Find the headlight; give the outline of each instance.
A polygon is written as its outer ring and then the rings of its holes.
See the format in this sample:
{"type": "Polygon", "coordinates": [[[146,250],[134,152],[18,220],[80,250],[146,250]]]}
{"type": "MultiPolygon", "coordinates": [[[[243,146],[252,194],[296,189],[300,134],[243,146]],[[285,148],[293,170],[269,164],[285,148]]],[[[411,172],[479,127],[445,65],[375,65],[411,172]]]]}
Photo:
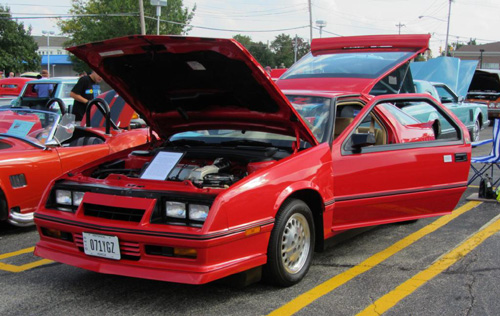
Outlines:
{"type": "Polygon", "coordinates": [[[86,192],[74,191],[73,192],[73,204],[74,206],[78,206],[80,205],[85,193],[86,192]]]}
{"type": "Polygon", "coordinates": [[[189,217],[191,220],[204,221],[205,221],[208,215],[209,208],[210,207],[206,205],[190,204],[189,207],[189,217]]]}
{"type": "Polygon", "coordinates": [[[186,217],[186,204],[184,203],[179,202],[167,201],[166,204],[166,213],[167,217],[180,218],[185,219],[186,217]]]}
{"type": "Polygon", "coordinates": [[[56,205],[53,205],[58,209],[64,211],[75,211],[76,209],[81,203],[84,196],[85,192],[79,191],[74,191],[62,189],[55,189],[55,201],[56,205]],[[64,207],[68,206],[71,208],[64,207]]]}
{"type": "Polygon", "coordinates": [[[169,201],[165,201],[165,208],[164,212],[166,217],[166,224],[185,224],[189,226],[196,226],[200,227],[207,218],[210,207],[209,205],[189,203],[190,202],[169,201]]]}
{"type": "Polygon", "coordinates": [[[68,190],[56,190],[56,202],[57,204],[66,205],[72,205],[72,192],[68,190]]]}

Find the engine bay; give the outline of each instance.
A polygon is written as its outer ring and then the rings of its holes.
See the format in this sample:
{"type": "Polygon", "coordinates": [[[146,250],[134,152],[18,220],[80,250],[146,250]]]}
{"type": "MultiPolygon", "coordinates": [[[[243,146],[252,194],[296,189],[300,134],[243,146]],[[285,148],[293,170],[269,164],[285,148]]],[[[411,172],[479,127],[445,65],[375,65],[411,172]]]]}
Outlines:
{"type": "Polygon", "coordinates": [[[161,152],[168,152],[183,153],[182,159],[171,169],[164,181],[174,181],[178,182],[189,181],[199,188],[227,188],[252,173],[269,166],[291,154],[289,150],[285,150],[277,147],[240,146],[232,147],[204,146],[195,147],[185,146],[176,146],[170,147],[166,146],[150,150],[136,150],[131,152],[124,158],[103,163],[93,170],[90,176],[97,179],[104,179],[112,174],[118,174],[133,178],[141,178],[141,176],[151,163],[156,155],[161,152]]]}

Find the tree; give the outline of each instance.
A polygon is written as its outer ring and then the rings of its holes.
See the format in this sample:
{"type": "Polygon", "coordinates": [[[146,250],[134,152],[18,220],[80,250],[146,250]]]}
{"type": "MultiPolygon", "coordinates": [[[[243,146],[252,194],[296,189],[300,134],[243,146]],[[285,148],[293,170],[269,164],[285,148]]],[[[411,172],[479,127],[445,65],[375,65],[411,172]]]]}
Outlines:
{"type": "Polygon", "coordinates": [[[7,73],[11,71],[16,73],[31,70],[38,70],[40,67],[41,57],[36,53],[38,46],[31,35],[31,27],[26,31],[22,22],[19,24],[13,20],[9,8],[7,7],[0,6],[0,14],[2,18],[0,18],[0,70],[6,71],[7,73]]]}
{"type": "Polygon", "coordinates": [[[470,38],[470,39],[467,43],[467,45],[477,45],[476,39],[470,38]]]}
{"type": "Polygon", "coordinates": [[[245,47],[260,64],[264,67],[269,65],[269,66],[274,64],[274,56],[270,49],[267,46],[267,45],[261,42],[253,42],[249,36],[239,34],[232,37],[245,47]]]}
{"type": "MultiPolygon", "coordinates": [[[[72,8],[68,11],[76,17],[58,22],[62,32],[71,38],[65,45],[70,46],[83,44],[88,42],[101,41],[107,39],[129,35],[140,34],[140,23],[138,14],[139,10],[139,0],[72,0],[72,8]]],[[[193,18],[196,6],[191,9],[185,8],[182,0],[169,0],[166,7],[162,7],[160,19],[176,23],[160,22],[160,34],[168,34],[175,35],[186,34],[190,29],[189,24],[193,18]]],[[[151,5],[149,1],[144,0],[144,7],[146,34],[156,34],[156,7],[151,5]]],[[[88,67],[73,56],[74,70],[80,72],[84,70],[89,71],[88,67]]]]}
{"type": "MultiPolygon", "coordinates": [[[[294,62],[294,57],[295,53],[294,49],[295,45],[295,37],[293,40],[289,35],[283,34],[279,34],[271,44],[271,48],[275,55],[275,61],[279,66],[282,64],[287,68],[291,66],[294,62]]],[[[306,54],[310,49],[309,44],[301,38],[297,38],[297,60],[306,54]]]]}

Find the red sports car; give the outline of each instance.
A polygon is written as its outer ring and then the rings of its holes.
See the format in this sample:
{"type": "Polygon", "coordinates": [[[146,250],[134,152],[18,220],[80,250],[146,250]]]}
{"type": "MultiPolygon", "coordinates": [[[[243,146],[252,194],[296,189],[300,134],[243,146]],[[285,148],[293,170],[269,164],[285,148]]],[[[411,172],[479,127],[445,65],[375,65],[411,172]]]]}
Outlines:
{"type": "Polygon", "coordinates": [[[106,157],[65,174],[50,184],[36,212],[35,219],[40,238],[35,250],[35,255],[97,272],[183,283],[201,284],[239,273],[251,273],[255,278],[262,270],[267,279],[284,287],[300,282],[309,269],[314,251],[320,251],[328,238],[337,238],[358,228],[451,213],[466,188],[471,149],[468,131],[453,114],[428,95],[408,93],[412,85],[408,62],[428,47],[429,35],[390,36],[348,37],[313,40],[311,53],[289,69],[275,84],[243,46],[233,40],[162,36],[133,36],[73,47],[70,51],[85,61],[126,99],[160,137],[159,141],[106,157]],[[415,103],[434,108],[455,130],[444,139],[435,129],[433,122],[419,122],[401,111],[401,107],[415,103]]]}
{"type": "Polygon", "coordinates": [[[51,180],[70,170],[97,159],[127,148],[143,144],[148,140],[149,132],[146,128],[133,130],[119,129],[114,123],[115,121],[123,127],[128,126],[132,115],[134,111],[120,98],[112,91],[102,95],[106,102],[95,101],[96,107],[92,106],[87,110],[93,115],[86,115],[90,119],[82,122],[82,126],[75,126],[74,115],[70,114],[64,114],[64,104],[60,105],[62,113],[46,110],[37,110],[26,108],[15,107],[0,109],[0,150],[1,154],[0,175],[0,220],[5,221],[17,226],[33,225],[33,214],[43,192],[51,180]],[[110,112],[107,102],[112,105],[110,112]],[[96,112],[95,108],[101,109],[96,112]]]}

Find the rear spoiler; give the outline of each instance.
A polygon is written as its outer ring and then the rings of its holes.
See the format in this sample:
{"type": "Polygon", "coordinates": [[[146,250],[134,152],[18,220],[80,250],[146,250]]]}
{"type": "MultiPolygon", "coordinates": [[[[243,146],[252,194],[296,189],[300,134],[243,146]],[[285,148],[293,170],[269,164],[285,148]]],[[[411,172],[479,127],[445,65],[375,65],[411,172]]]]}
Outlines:
{"type": "Polygon", "coordinates": [[[422,52],[428,49],[430,34],[418,34],[414,35],[380,35],[358,36],[312,39],[311,50],[313,52],[338,50],[371,49],[380,49],[384,50],[391,49],[408,49],[422,52]]]}

